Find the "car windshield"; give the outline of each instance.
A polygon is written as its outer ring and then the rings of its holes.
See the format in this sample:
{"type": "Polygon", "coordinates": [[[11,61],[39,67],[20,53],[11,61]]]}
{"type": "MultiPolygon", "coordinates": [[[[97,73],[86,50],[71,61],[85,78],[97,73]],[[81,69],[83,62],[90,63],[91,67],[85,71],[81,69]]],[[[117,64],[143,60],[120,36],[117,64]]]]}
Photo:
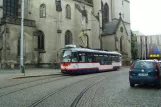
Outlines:
{"type": "Polygon", "coordinates": [[[61,62],[70,62],[71,60],[71,53],[73,53],[69,50],[64,50],[62,55],[61,62]]]}
{"type": "Polygon", "coordinates": [[[147,61],[137,61],[134,66],[133,68],[138,69],[147,69],[154,68],[153,62],[147,61]]]}

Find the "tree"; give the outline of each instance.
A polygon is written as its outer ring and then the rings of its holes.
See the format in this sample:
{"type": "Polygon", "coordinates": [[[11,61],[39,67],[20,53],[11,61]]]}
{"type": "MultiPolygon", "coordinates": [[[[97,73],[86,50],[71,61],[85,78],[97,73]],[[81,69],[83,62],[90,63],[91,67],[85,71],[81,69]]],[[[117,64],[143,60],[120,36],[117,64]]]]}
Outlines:
{"type": "Polygon", "coordinates": [[[132,30],[131,32],[131,51],[132,59],[135,60],[136,60],[138,55],[137,42],[136,36],[132,33],[132,30]]]}

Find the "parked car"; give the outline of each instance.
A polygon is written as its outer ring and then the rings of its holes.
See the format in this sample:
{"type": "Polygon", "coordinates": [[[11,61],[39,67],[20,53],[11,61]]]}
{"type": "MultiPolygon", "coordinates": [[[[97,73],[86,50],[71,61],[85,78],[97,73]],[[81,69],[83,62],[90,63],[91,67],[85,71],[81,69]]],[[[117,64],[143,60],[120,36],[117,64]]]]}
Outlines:
{"type": "Polygon", "coordinates": [[[159,64],[161,68],[161,60],[159,60],[159,64]]]}
{"type": "Polygon", "coordinates": [[[157,88],[161,88],[161,68],[159,64],[159,61],[155,60],[138,60],[134,62],[131,66],[129,72],[129,78],[130,86],[133,87],[136,85],[134,84],[152,84],[156,85],[157,88]]]}

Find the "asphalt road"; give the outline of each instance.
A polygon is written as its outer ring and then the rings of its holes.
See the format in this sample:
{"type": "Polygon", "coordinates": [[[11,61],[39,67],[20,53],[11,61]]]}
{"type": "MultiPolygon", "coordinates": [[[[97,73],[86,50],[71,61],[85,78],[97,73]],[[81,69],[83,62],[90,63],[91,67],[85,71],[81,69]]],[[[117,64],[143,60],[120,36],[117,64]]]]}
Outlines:
{"type": "Polygon", "coordinates": [[[74,76],[66,75],[55,75],[42,77],[28,78],[20,79],[8,80],[1,82],[0,87],[0,107],[56,107],[161,107],[161,90],[156,89],[154,86],[137,86],[132,89],[129,85],[128,76],[128,72],[129,68],[123,68],[119,71],[115,71],[102,73],[74,76]]]}

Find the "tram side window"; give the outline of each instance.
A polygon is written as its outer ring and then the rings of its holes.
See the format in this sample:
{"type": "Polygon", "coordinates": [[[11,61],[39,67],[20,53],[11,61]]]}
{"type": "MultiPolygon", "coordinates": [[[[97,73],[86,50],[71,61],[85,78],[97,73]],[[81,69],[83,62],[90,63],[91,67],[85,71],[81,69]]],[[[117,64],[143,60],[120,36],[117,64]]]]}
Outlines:
{"type": "Polygon", "coordinates": [[[112,56],[110,55],[105,55],[104,58],[105,56],[105,61],[106,63],[104,64],[112,64],[112,56]]]}
{"type": "Polygon", "coordinates": [[[98,54],[94,54],[93,57],[94,62],[99,62],[97,56],[98,58],[98,54]]]}
{"type": "Polygon", "coordinates": [[[112,55],[112,61],[117,62],[117,57],[114,55],[112,55]]]}
{"type": "Polygon", "coordinates": [[[121,60],[121,56],[118,56],[118,62],[122,61],[121,60]]]}
{"type": "Polygon", "coordinates": [[[79,53],[78,58],[79,58],[79,62],[86,62],[86,53],[79,53]]]}
{"type": "Polygon", "coordinates": [[[120,57],[116,56],[116,62],[119,62],[119,58],[120,57]]]}
{"type": "Polygon", "coordinates": [[[115,59],[113,55],[111,55],[112,59],[112,61],[115,61],[115,59]]]}
{"type": "Polygon", "coordinates": [[[107,64],[109,63],[108,56],[106,55],[104,55],[104,63],[107,64]]]}
{"type": "Polygon", "coordinates": [[[93,54],[91,53],[87,53],[87,62],[95,62],[95,59],[93,54]]]}
{"type": "Polygon", "coordinates": [[[72,62],[78,62],[78,53],[77,52],[73,52],[72,55],[72,62]]]}
{"type": "Polygon", "coordinates": [[[117,55],[116,58],[116,62],[120,62],[120,60],[121,60],[119,55],[117,55]]]}
{"type": "Polygon", "coordinates": [[[96,61],[103,65],[104,63],[104,55],[99,54],[101,55],[96,56],[96,61]]]}

